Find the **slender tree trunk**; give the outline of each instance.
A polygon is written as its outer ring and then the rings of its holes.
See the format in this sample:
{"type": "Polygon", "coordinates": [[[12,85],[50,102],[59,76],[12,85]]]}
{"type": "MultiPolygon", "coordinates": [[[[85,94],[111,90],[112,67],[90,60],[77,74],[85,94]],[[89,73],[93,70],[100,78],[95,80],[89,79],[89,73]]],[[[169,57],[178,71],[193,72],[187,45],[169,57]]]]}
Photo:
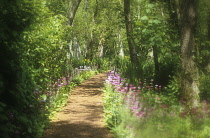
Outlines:
{"type": "Polygon", "coordinates": [[[122,38],[120,31],[119,32],[118,36],[119,40],[118,44],[120,49],[119,52],[119,56],[124,57],[124,51],[123,47],[122,38]]]}
{"type": "MultiPolygon", "coordinates": [[[[96,46],[95,46],[97,42],[96,41],[95,37],[94,36],[94,29],[92,29],[90,36],[90,40],[87,51],[87,58],[91,59],[91,60],[95,57],[97,56],[97,52],[93,52],[96,50],[97,51],[96,47],[95,49],[96,46]]],[[[92,18],[92,26],[95,26],[96,25],[95,20],[97,18],[98,6],[98,0],[96,0],[96,3],[94,9],[95,7],[94,12],[92,18]]]]}
{"type": "Polygon", "coordinates": [[[95,41],[93,37],[93,32],[91,31],[90,37],[90,41],[88,47],[87,46],[87,51],[86,58],[92,60],[94,57],[94,53],[93,50],[94,52],[94,47],[93,47],[95,43],[95,41]]]}
{"type": "Polygon", "coordinates": [[[72,51],[73,47],[72,49],[73,45],[73,41],[71,40],[69,44],[69,58],[73,57],[73,49],[72,51]]]}
{"type": "Polygon", "coordinates": [[[99,42],[98,47],[98,57],[101,58],[103,57],[104,49],[103,42],[104,44],[103,40],[104,42],[104,31],[101,32],[103,33],[101,33],[99,42]]]}
{"type": "Polygon", "coordinates": [[[199,103],[199,92],[198,82],[199,84],[198,77],[198,70],[196,64],[194,60],[194,56],[193,51],[195,46],[194,37],[196,25],[196,18],[197,14],[196,9],[196,0],[183,0],[183,2],[181,8],[182,17],[181,32],[181,62],[182,66],[181,79],[181,86],[182,94],[184,99],[187,100],[187,104],[189,108],[197,107],[199,103]]]}
{"type": "Polygon", "coordinates": [[[74,58],[79,59],[80,59],[81,55],[81,51],[80,46],[78,42],[76,35],[74,38],[74,58]]]}
{"type": "MultiPolygon", "coordinates": [[[[69,18],[69,22],[68,22],[71,27],[73,24],[73,22],[75,15],[80,3],[82,0],[69,0],[69,6],[68,4],[69,8],[68,10],[69,18]]],[[[72,46],[73,46],[73,40],[70,40],[69,49],[69,53],[68,54],[70,59],[73,55],[74,53],[72,46]]]]}
{"type": "Polygon", "coordinates": [[[80,2],[83,0],[69,0],[69,24],[72,25],[73,23],[74,18],[77,10],[80,4],[80,2]]]}
{"type": "Polygon", "coordinates": [[[88,15],[88,0],[85,0],[84,9],[84,19],[83,17],[84,21],[85,28],[84,33],[84,49],[83,56],[86,57],[86,55],[88,51],[87,52],[88,48],[87,49],[88,45],[87,44],[88,40],[87,42],[88,38],[87,34],[88,26],[88,19],[87,21],[88,15]]]}
{"type": "Polygon", "coordinates": [[[135,47],[135,45],[133,37],[132,21],[130,7],[130,0],[124,0],[124,10],[125,18],[126,28],[127,38],[129,49],[131,62],[134,64],[137,64],[137,53],[135,47]]]}

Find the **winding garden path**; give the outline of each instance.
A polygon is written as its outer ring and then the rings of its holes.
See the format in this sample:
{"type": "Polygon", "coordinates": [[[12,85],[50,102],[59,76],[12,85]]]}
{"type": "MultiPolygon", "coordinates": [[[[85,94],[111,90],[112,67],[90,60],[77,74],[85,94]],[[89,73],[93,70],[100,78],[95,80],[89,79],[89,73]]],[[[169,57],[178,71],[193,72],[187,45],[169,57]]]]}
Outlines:
{"type": "Polygon", "coordinates": [[[105,73],[99,74],[90,78],[86,80],[76,88],[72,91],[72,95],[70,96],[69,97],[67,106],[64,107],[61,112],[58,113],[55,117],[50,123],[50,127],[45,131],[43,138],[112,138],[113,136],[105,126],[105,124],[103,121],[103,113],[102,92],[102,88],[107,75],[106,71],[105,73]]]}

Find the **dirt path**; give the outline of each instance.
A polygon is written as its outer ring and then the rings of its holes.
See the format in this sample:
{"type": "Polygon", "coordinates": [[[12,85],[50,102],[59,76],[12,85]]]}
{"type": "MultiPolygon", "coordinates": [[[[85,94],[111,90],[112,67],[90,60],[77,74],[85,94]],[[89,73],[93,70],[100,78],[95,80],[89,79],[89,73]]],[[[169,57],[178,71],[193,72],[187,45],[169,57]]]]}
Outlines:
{"type": "Polygon", "coordinates": [[[90,79],[86,80],[76,88],[73,90],[72,94],[69,98],[68,101],[68,105],[64,107],[62,111],[58,113],[52,121],[50,127],[45,131],[44,136],[43,138],[112,138],[112,135],[105,126],[105,125],[103,121],[103,111],[102,94],[101,87],[103,87],[104,80],[106,79],[107,75],[107,73],[102,73],[90,78],[90,79]]]}

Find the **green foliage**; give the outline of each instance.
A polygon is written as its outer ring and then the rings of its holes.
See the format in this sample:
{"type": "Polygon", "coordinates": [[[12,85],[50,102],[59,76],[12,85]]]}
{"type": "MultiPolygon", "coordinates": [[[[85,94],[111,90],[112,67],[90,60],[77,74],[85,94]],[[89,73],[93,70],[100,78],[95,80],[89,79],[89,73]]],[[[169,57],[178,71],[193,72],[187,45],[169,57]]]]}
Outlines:
{"type": "MultiPolygon", "coordinates": [[[[41,118],[40,112],[40,108],[38,108],[39,103],[37,99],[34,97],[33,93],[35,85],[34,85],[26,65],[25,66],[22,62],[23,67],[19,71],[18,69],[17,76],[18,80],[16,81],[17,85],[14,86],[13,87],[11,83],[12,88],[8,89],[1,94],[1,98],[2,104],[1,103],[2,120],[3,130],[5,130],[1,134],[2,137],[11,137],[15,136],[19,137],[26,137],[30,136],[32,137],[38,135],[40,136],[43,130],[43,128],[41,128],[42,122],[37,123],[37,118],[41,118]],[[32,128],[36,125],[36,128],[32,128]],[[42,131],[39,130],[42,129],[42,131]]],[[[8,87],[5,84],[4,87],[8,87]]]]}
{"type": "Polygon", "coordinates": [[[67,41],[65,37],[65,32],[69,29],[65,27],[64,28],[64,24],[67,20],[61,15],[51,16],[45,11],[40,12],[44,15],[39,15],[44,17],[42,18],[37,18],[37,23],[32,25],[31,26],[30,31],[25,31],[23,36],[24,40],[24,43],[21,43],[23,49],[21,49],[24,54],[22,58],[26,59],[29,64],[32,65],[31,68],[33,72],[35,81],[40,81],[41,77],[43,80],[43,76],[48,77],[53,76],[57,77],[61,77],[60,73],[64,74],[67,67],[65,64],[67,59],[66,53],[67,41]],[[39,79],[39,76],[36,76],[36,72],[38,74],[42,74],[39,79]]]}
{"type": "Polygon", "coordinates": [[[131,114],[130,115],[129,111],[124,109],[124,112],[122,109],[121,113],[124,119],[120,125],[116,128],[114,129],[116,132],[116,137],[122,138],[125,137],[143,137],[148,138],[153,137],[162,138],[160,137],[166,138],[170,138],[171,136],[176,137],[204,137],[209,137],[209,130],[210,132],[208,121],[209,123],[209,119],[205,119],[206,123],[203,123],[200,127],[204,129],[202,129],[196,128],[189,118],[188,119],[184,119],[176,116],[168,115],[161,115],[160,112],[153,116],[151,116],[147,119],[142,120],[135,117],[131,114]]]}
{"type": "Polygon", "coordinates": [[[202,74],[200,78],[201,78],[200,81],[200,89],[201,91],[200,96],[202,100],[208,100],[209,102],[210,98],[209,100],[210,96],[210,90],[209,92],[210,88],[209,84],[210,82],[210,76],[208,73],[207,75],[203,74],[202,74]]]}
{"type": "MultiPolygon", "coordinates": [[[[119,81],[124,79],[119,77],[115,71],[114,76],[108,77],[107,82],[104,89],[104,104],[105,118],[107,123],[117,138],[134,137],[143,137],[147,138],[154,137],[160,138],[181,137],[210,137],[209,112],[210,111],[209,104],[204,100],[199,107],[188,110],[187,111],[185,107],[187,102],[180,98],[179,102],[176,96],[177,90],[177,86],[173,85],[169,85],[170,87],[166,90],[160,87],[156,86],[152,87],[153,85],[149,83],[145,82],[138,86],[139,92],[138,94],[136,90],[138,88],[130,85],[130,90],[124,87],[119,81]],[[174,92],[167,95],[165,94],[163,95],[164,92],[174,92]],[[120,103],[120,106],[116,106],[116,103],[120,103]],[[155,91],[159,91],[159,94],[155,93],[155,91]],[[116,113],[113,115],[109,113],[116,113]]],[[[176,81],[171,82],[176,84],[176,81]]]]}
{"type": "Polygon", "coordinates": [[[103,93],[104,91],[103,95],[104,111],[105,116],[104,119],[107,124],[108,127],[111,128],[118,126],[120,124],[121,118],[120,120],[121,114],[119,112],[122,105],[122,96],[118,93],[114,91],[113,92],[114,88],[114,87],[110,86],[112,85],[106,84],[106,86],[104,88],[103,93]]]}
{"type": "Polygon", "coordinates": [[[67,12],[68,14],[68,8],[69,4],[67,3],[70,3],[66,0],[61,1],[59,0],[46,0],[46,4],[48,8],[49,6],[49,9],[53,12],[54,12],[55,15],[60,14],[65,15],[63,16],[68,17],[67,12]]]}
{"type": "Polygon", "coordinates": [[[133,65],[130,61],[128,57],[124,57],[124,58],[119,57],[115,59],[115,64],[116,66],[119,70],[123,77],[127,78],[127,82],[130,83],[137,85],[138,85],[141,80],[148,79],[152,79],[153,75],[152,77],[153,74],[152,74],[154,66],[152,63],[153,62],[147,62],[147,63],[143,61],[140,61],[140,63],[136,65],[139,65],[137,66],[133,65]]]}
{"type": "Polygon", "coordinates": [[[171,34],[170,25],[167,21],[166,19],[169,15],[163,13],[163,9],[164,5],[162,2],[158,2],[150,3],[150,2],[146,0],[142,0],[138,2],[137,3],[141,5],[141,7],[139,11],[137,11],[141,13],[141,16],[134,16],[133,26],[134,30],[134,35],[135,41],[138,46],[137,49],[139,52],[139,64],[143,66],[141,68],[147,67],[143,70],[144,77],[141,78],[144,79],[144,78],[148,79],[151,77],[155,78],[159,83],[161,85],[167,85],[170,78],[169,76],[174,76],[178,66],[179,62],[178,54],[179,50],[178,46],[179,42],[177,39],[179,35],[173,32],[175,34],[171,34]],[[154,60],[155,58],[158,60],[156,64],[154,60]],[[158,67],[158,72],[154,69],[158,67]],[[154,53],[157,53],[156,57],[155,57],[154,53]],[[159,65],[154,65],[157,64],[159,65]]]}
{"type": "Polygon", "coordinates": [[[91,67],[94,63],[88,59],[71,59],[70,62],[72,67],[75,68],[80,68],[80,67],[84,68],[84,66],[89,67],[91,67]]]}
{"type": "Polygon", "coordinates": [[[109,70],[111,67],[111,63],[108,59],[104,58],[95,58],[92,60],[92,64],[97,66],[97,68],[99,72],[103,72],[109,70]]]}
{"type": "MultiPolygon", "coordinates": [[[[1,120],[0,118],[1,137],[41,137],[42,134],[50,116],[60,107],[66,104],[66,99],[69,95],[69,91],[76,85],[73,81],[68,87],[66,81],[60,84],[59,89],[54,90],[55,85],[53,83],[57,82],[58,78],[70,77],[70,74],[73,67],[67,57],[68,49],[69,33],[72,27],[66,26],[67,18],[60,14],[54,14],[47,8],[44,1],[35,1],[19,0],[15,2],[9,1],[1,1],[0,11],[2,11],[0,25],[2,26],[0,35],[2,39],[0,41],[1,46],[0,55],[1,66],[0,71],[0,106],[1,120]],[[54,94],[49,90],[53,90],[54,94]],[[61,89],[60,87],[65,84],[61,89]],[[48,87],[53,85],[53,87],[48,87]]],[[[94,73],[83,73],[79,80],[87,79],[87,78],[94,73]]]]}
{"type": "Polygon", "coordinates": [[[28,27],[34,18],[33,10],[32,12],[31,9],[33,6],[33,2],[32,2],[29,0],[18,0],[16,1],[1,1],[0,4],[0,19],[1,17],[0,23],[1,27],[0,29],[0,33],[1,41],[0,39],[1,47],[3,42],[11,42],[18,41],[20,33],[27,27],[28,27]]]}

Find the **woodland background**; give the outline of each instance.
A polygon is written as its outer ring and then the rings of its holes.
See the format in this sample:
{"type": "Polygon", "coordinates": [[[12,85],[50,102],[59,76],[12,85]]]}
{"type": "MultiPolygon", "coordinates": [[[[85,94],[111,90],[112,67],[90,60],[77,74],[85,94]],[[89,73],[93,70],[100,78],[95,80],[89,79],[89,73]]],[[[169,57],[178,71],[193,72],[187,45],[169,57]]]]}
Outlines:
{"type": "MultiPolygon", "coordinates": [[[[70,89],[80,82],[81,78],[72,79],[74,69],[83,66],[97,67],[100,71],[107,70],[115,66],[123,77],[127,78],[127,82],[137,86],[139,82],[154,80],[153,83],[167,89],[167,93],[163,91],[154,92],[154,93],[178,99],[181,97],[186,101],[186,109],[190,110],[199,107],[201,101],[205,100],[209,102],[210,94],[210,73],[210,47],[210,1],[206,0],[94,0],[1,0],[0,3],[0,111],[0,136],[7,137],[40,137],[47,122],[46,120],[49,116],[58,106],[63,105],[62,101],[66,98],[70,89]]],[[[83,78],[87,78],[88,75],[83,74],[83,78]]]]}

